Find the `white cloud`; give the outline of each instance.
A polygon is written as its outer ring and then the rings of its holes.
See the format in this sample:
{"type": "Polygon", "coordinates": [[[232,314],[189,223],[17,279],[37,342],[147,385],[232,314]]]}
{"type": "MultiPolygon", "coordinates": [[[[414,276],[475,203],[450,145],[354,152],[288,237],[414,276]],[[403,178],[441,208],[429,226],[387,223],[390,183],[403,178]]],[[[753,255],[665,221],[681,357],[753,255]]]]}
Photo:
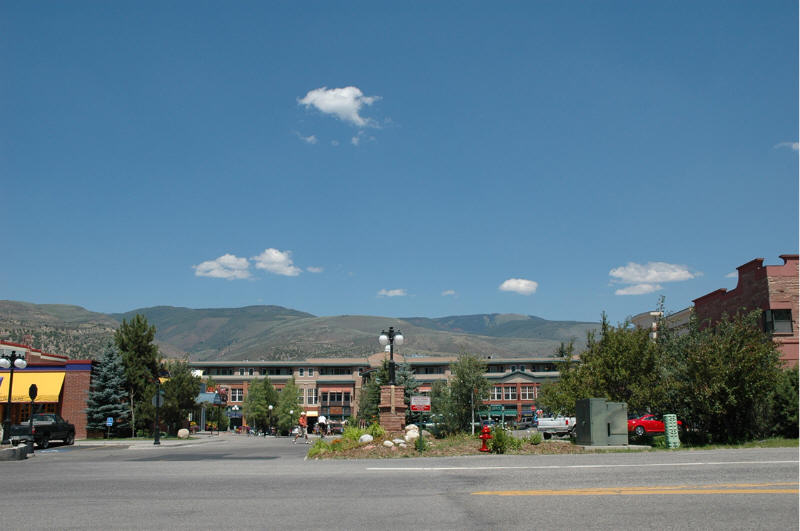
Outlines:
{"type": "Polygon", "coordinates": [[[655,284],[641,283],[622,288],[615,291],[615,295],[639,295],[651,293],[655,291],[661,290],[662,288],[659,284],[655,284]]]}
{"type": "Polygon", "coordinates": [[[380,297],[389,297],[406,296],[407,294],[406,289],[392,289],[390,290],[382,289],[376,294],[380,297]]]}
{"type": "Polygon", "coordinates": [[[196,276],[216,278],[221,278],[229,280],[240,279],[245,279],[251,276],[249,269],[249,261],[245,258],[240,258],[230,254],[226,254],[214,260],[206,261],[198,265],[192,266],[195,271],[196,276]]]}
{"type": "Polygon", "coordinates": [[[650,262],[643,264],[629,262],[627,265],[612,269],[609,273],[614,283],[632,284],[614,291],[616,295],[640,295],[650,293],[662,289],[660,282],[677,282],[689,280],[702,275],[702,273],[690,271],[687,266],[662,262],[650,262]]]}
{"type": "Polygon", "coordinates": [[[304,142],[312,145],[317,143],[318,141],[317,137],[314,135],[307,136],[303,136],[298,132],[296,132],[297,137],[304,142]]]}
{"type": "Polygon", "coordinates": [[[614,268],[608,273],[617,282],[633,284],[634,283],[644,283],[673,282],[689,280],[699,276],[697,273],[690,272],[687,266],[672,264],[661,262],[649,262],[645,265],[630,262],[625,266],[614,268]]]}
{"type": "Polygon", "coordinates": [[[782,148],[787,147],[794,151],[796,151],[800,150],[800,143],[798,142],[782,142],[775,145],[774,148],[782,148]]]}
{"type": "Polygon", "coordinates": [[[349,122],[359,127],[374,125],[371,119],[362,117],[359,113],[363,105],[370,105],[381,98],[377,96],[365,96],[361,90],[353,85],[347,87],[330,89],[323,87],[309,91],[304,98],[298,99],[298,103],[306,106],[306,108],[313,107],[325,114],[333,115],[344,121],[349,122]]]}
{"type": "Polygon", "coordinates": [[[272,273],[287,276],[298,276],[302,271],[293,264],[291,257],[291,251],[285,251],[283,252],[273,248],[268,248],[259,255],[252,257],[256,268],[265,270],[272,273]]]}
{"type": "Polygon", "coordinates": [[[513,292],[524,295],[529,295],[536,292],[538,286],[537,282],[525,279],[517,278],[512,278],[505,281],[500,285],[499,290],[504,291],[513,292]]]}
{"type": "Polygon", "coordinates": [[[446,290],[441,293],[442,296],[454,296],[456,295],[456,291],[451,289],[450,290],[446,290]]]}
{"type": "Polygon", "coordinates": [[[726,278],[738,278],[738,273],[736,270],[725,275],[726,278]]]}
{"type": "Polygon", "coordinates": [[[355,146],[358,146],[360,142],[360,136],[355,136],[351,138],[351,144],[355,146]]]}
{"type": "Polygon", "coordinates": [[[306,268],[307,271],[313,273],[321,273],[325,270],[324,269],[323,267],[310,266],[306,268]]]}

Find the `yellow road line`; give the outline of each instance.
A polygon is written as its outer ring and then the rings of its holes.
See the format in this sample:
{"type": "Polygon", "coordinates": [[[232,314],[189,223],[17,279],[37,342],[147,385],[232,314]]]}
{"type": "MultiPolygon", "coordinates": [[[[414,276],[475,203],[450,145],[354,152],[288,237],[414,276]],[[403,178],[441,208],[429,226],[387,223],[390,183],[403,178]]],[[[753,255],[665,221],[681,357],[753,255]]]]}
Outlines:
{"type": "Polygon", "coordinates": [[[796,494],[800,492],[797,488],[777,488],[781,487],[796,487],[799,483],[756,483],[746,484],[727,484],[691,486],[687,485],[669,486],[658,486],[604,487],[554,490],[529,490],[487,491],[473,492],[472,495],[513,496],[591,496],[614,495],[643,495],[666,494],[796,494]]]}

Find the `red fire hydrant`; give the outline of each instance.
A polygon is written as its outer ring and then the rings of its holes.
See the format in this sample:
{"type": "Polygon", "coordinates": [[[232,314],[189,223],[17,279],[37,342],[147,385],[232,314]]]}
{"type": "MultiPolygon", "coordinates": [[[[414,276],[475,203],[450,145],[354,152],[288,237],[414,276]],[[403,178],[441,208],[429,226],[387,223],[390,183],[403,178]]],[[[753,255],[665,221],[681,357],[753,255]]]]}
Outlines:
{"type": "Polygon", "coordinates": [[[489,452],[489,448],[487,446],[487,440],[492,438],[490,431],[489,425],[484,425],[479,436],[480,439],[482,439],[482,445],[479,451],[484,452],[489,452]]]}

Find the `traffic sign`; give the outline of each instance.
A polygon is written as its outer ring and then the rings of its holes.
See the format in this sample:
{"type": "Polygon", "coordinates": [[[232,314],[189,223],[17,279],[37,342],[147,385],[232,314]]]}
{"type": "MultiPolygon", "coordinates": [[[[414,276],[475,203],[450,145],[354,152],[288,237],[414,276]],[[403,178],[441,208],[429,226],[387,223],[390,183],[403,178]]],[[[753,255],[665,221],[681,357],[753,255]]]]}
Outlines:
{"type": "Polygon", "coordinates": [[[106,426],[109,427],[113,426],[114,419],[112,418],[114,417],[107,417],[106,420],[106,426]]]}
{"type": "Polygon", "coordinates": [[[162,407],[164,403],[164,391],[162,390],[153,397],[152,401],[152,405],[155,407],[162,407]]]}
{"type": "Polygon", "coordinates": [[[411,397],[410,410],[416,412],[427,412],[431,411],[431,401],[430,396],[416,395],[411,397]]]}

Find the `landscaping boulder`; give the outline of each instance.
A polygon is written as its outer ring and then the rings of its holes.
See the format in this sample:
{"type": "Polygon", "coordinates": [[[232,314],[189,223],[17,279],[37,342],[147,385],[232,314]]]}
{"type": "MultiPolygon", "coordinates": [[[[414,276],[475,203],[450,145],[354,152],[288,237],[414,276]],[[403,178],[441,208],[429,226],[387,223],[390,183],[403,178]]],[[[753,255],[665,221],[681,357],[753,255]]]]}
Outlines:
{"type": "Polygon", "coordinates": [[[369,443],[373,441],[373,436],[369,434],[364,434],[359,438],[359,442],[362,443],[369,443]]]}
{"type": "Polygon", "coordinates": [[[410,443],[419,438],[419,431],[414,430],[408,431],[405,436],[405,441],[410,443]]]}
{"type": "Polygon", "coordinates": [[[404,439],[398,438],[396,438],[391,441],[395,444],[401,444],[405,442],[404,439]]]}
{"type": "Polygon", "coordinates": [[[417,425],[413,424],[407,424],[405,428],[406,432],[413,430],[419,431],[419,427],[417,425]]]}
{"type": "Polygon", "coordinates": [[[184,428],[179,430],[178,431],[177,435],[179,439],[188,439],[189,435],[189,430],[184,428]]]}
{"type": "Polygon", "coordinates": [[[395,444],[391,441],[387,440],[383,442],[383,446],[389,448],[393,447],[394,445],[395,444]]]}

